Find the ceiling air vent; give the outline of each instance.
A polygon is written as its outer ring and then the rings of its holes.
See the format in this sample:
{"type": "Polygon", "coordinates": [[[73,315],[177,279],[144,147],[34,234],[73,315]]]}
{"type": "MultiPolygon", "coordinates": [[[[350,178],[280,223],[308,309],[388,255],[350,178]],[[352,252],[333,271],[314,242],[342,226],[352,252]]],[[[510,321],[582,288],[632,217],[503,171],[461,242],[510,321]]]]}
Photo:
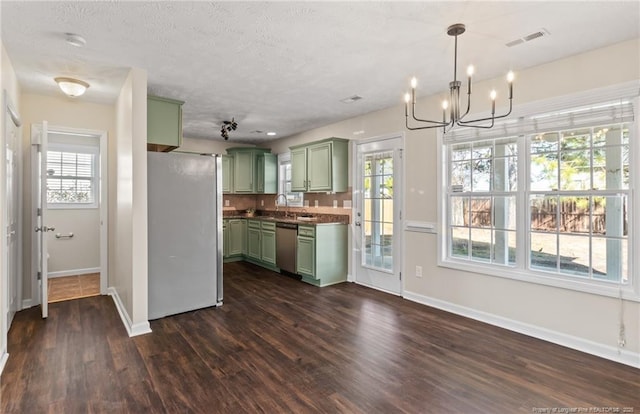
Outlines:
{"type": "Polygon", "coordinates": [[[364,98],[358,95],[354,95],[347,98],[342,99],[341,102],[346,103],[352,103],[362,99],[364,98]]]}
{"type": "Polygon", "coordinates": [[[544,36],[548,36],[550,33],[544,28],[529,34],[520,38],[513,40],[507,43],[506,44],[507,47],[512,47],[544,36]]]}

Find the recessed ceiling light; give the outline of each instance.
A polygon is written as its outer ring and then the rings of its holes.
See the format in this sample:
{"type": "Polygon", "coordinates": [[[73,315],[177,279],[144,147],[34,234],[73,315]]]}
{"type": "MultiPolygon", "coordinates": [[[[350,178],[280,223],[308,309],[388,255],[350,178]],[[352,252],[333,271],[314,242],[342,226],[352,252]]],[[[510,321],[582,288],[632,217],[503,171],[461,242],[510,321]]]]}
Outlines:
{"type": "Polygon", "coordinates": [[[77,47],[83,47],[86,45],[86,41],[81,35],[72,33],[65,33],[65,41],[70,45],[77,47]]]}
{"type": "Polygon", "coordinates": [[[269,136],[274,136],[278,134],[275,132],[267,132],[268,137],[269,136]]]}

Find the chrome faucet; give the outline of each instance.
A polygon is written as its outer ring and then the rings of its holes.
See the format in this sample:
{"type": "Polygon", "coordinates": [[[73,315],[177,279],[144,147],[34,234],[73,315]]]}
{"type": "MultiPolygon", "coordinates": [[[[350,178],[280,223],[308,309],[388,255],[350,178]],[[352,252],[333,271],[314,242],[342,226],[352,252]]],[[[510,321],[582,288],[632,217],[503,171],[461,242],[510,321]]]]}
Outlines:
{"type": "Polygon", "coordinates": [[[277,195],[275,199],[275,204],[276,212],[278,212],[279,208],[278,200],[282,197],[284,198],[285,208],[285,217],[289,216],[288,215],[288,201],[286,195],[282,193],[281,193],[277,195]]]}

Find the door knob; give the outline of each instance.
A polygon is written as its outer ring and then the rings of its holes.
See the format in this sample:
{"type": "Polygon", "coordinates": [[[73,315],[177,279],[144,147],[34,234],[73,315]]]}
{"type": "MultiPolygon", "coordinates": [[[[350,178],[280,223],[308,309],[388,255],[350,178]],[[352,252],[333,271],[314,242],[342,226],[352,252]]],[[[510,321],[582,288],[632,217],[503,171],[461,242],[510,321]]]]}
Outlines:
{"type": "Polygon", "coordinates": [[[361,222],[360,221],[356,221],[355,224],[357,226],[361,226],[361,222]]]}

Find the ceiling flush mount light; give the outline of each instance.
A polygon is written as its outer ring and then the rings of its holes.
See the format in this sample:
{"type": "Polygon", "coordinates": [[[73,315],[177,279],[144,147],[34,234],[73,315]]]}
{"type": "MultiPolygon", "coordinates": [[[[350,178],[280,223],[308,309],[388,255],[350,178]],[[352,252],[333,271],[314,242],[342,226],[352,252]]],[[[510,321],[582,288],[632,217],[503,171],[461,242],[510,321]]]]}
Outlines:
{"type": "Polygon", "coordinates": [[[221,136],[224,140],[228,140],[230,138],[229,137],[228,133],[233,130],[237,130],[237,124],[234,119],[233,117],[231,121],[223,121],[223,124],[221,128],[221,136]]]}
{"type": "Polygon", "coordinates": [[[480,128],[492,128],[496,119],[507,117],[512,111],[513,86],[514,74],[510,71],[507,75],[508,89],[509,109],[507,113],[497,116],[495,114],[495,105],[497,94],[495,90],[491,92],[490,96],[491,102],[491,116],[482,118],[472,119],[465,119],[470,110],[470,104],[472,87],[472,77],[474,73],[474,67],[470,65],[467,70],[467,107],[463,114],[460,99],[461,81],[457,80],[457,46],[458,36],[465,32],[465,24],[455,24],[448,27],[447,34],[455,38],[454,57],[454,64],[453,81],[449,83],[450,97],[442,103],[442,121],[427,120],[415,117],[416,95],[415,90],[417,85],[417,81],[415,77],[411,80],[411,94],[405,93],[405,117],[407,130],[416,130],[442,127],[444,133],[457,126],[480,128]],[[409,127],[409,103],[411,103],[411,115],[414,120],[418,122],[426,123],[427,125],[416,127],[409,127]],[[447,110],[450,114],[447,120],[447,110]]]}
{"type": "Polygon", "coordinates": [[[64,77],[58,77],[54,79],[60,88],[67,96],[72,97],[77,97],[83,95],[88,87],[91,85],[83,81],[72,78],[64,77]]]}
{"type": "Polygon", "coordinates": [[[275,136],[278,134],[275,132],[270,131],[272,132],[267,132],[267,134],[265,135],[271,136],[275,136]]]}

